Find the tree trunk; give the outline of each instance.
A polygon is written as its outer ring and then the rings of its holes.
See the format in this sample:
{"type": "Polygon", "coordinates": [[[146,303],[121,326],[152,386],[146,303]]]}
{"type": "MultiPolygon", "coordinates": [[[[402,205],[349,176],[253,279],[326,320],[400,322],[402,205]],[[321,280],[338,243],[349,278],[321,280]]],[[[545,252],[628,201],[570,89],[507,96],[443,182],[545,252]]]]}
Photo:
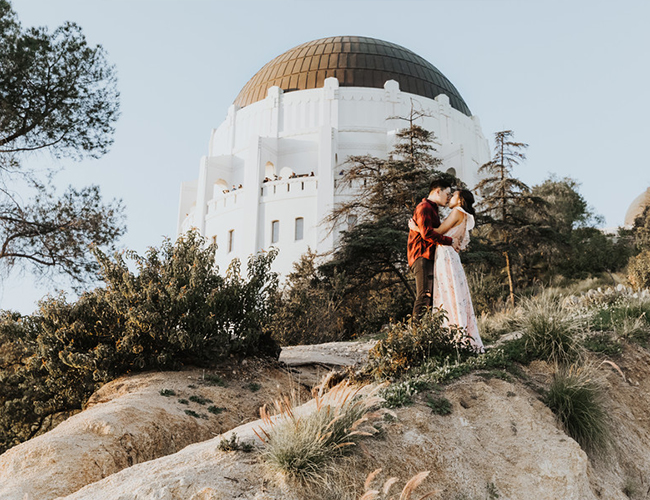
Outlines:
{"type": "Polygon", "coordinates": [[[509,289],[509,300],[513,310],[515,305],[514,296],[514,289],[512,277],[511,266],[509,255],[507,251],[504,251],[503,254],[506,260],[506,270],[508,279],[509,289]]]}

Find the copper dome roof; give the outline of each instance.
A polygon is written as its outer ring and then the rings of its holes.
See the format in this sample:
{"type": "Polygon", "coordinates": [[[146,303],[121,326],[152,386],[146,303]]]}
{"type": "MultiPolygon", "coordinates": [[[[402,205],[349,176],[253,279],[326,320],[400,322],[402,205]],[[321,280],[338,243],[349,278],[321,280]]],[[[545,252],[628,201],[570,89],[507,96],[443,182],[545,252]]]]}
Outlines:
{"type": "Polygon", "coordinates": [[[247,83],[233,102],[242,107],[266,98],[268,88],[279,85],[285,92],[323,87],[325,78],[336,77],[339,81],[340,86],[382,88],[387,80],[397,80],[402,91],[434,99],[438,94],[445,94],[449,97],[451,106],[470,117],[471,112],[455,87],[439,70],[427,61],[410,50],[392,43],[372,38],[356,36],[338,36],[311,41],[300,45],[283,53],[262,67],[247,83]]]}

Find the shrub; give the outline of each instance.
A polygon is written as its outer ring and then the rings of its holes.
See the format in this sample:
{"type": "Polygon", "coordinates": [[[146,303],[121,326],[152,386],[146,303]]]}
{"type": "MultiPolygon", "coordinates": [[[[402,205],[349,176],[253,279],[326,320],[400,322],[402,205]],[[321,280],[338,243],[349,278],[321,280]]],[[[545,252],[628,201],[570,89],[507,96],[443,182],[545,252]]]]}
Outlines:
{"type": "Polygon", "coordinates": [[[521,304],[521,317],[518,321],[518,325],[523,333],[522,340],[526,355],[532,359],[541,359],[554,363],[566,364],[576,360],[580,355],[580,347],[577,337],[583,327],[580,320],[569,310],[563,304],[561,298],[550,293],[543,293],[535,297],[524,299],[521,304]]]}
{"type": "Polygon", "coordinates": [[[342,455],[362,437],[376,433],[376,428],[369,424],[384,413],[377,410],[382,400],[375,395],[376,390],[368,393],[345,382],[336,386],[324,396],[317,396],[314,401],[315,409],[312,413],[305,415],[297,415],[293,403],[287,398],[276,401],[274,417],[263,406],[261,413],[264,424],[258,435],[266,444],[262,457],[271,469],[303,484],[318,482],[327,466],[334,459],[342,455]]]}
{"type": "Polygon", "coordinates": [[[610,356],[619,356],[622,352],[622,344],[615,336],[607,333],[595,333],[586,337],[583,342],[583,346],[590,351],[610,356]]]}
{"type": "Polygon", "coordinates": [[[222,438],[218,445],[218,449],[225,452],[242,451],[247,453],[253,451],[254,447],[252,443],[246,442],[241,443],[236,434],[233,432],[229,439],[222,438]]]}
{"type": "Polygon", "coordinates": [[[101,385],[125,373],[149,369],[177,369],[184,365],[211,366],[230,355],[277,354],[277,348],[264,328],[273,312],[273,297],[277,288],[277,276],[269,270],[276,251],[260,254],[249,259],[247,279],[241,278],[239,263],[234,260],[225,277],[221,277],[214,265],[214,246],[209,246],[197,232],[192,231],[180,237],[174,244],[165,239],[160,249],[150,248],[143,258],[132,252],[108,257],[99,251],[95,253],[101,267],[104,286],[83,294],[75,302],[68,302],[62,294],[40,302],[38,311],[32,317],[4,311],[0,317],[0,395],[0,452],[49,428],[60,414],[79,410],[91,394],[101,385]],[[128,266],[125,257],[134,262],[135,272],[128,266]]]}
{"type": "Polygon", "coordinates": [[[369,353],[369,370],[375,376],[381,378],[397,377],[412,368],[420,365],[429,359],[442,360],[450,356],[462,358],[470,356],[473,352],[470,346],[463,339],[463,331],[454,325],[448,327],[444,325],[446,318],[444,310],[434,308],[430,314],[425,314],[420,321],[409,320],[391,325],[385,339],[379,341],[369,353]]]}
{"type": "Polygon", "coordinates": [[[440,415],[447,415],[452,413],[452,406],[450,401],[446,398],[442,396],[429,396],[426,402],[427,406],[432,409],[433,413],[440,415]]]}
{"type": "Polygon", "coordinates": [[[630,258],[627,270],[629,284],[636,290],[650,289],[650,249],[646,249],[637,255],[630,258]]]}
{"type": "Polygon", "coordinates": [[[601,385],[593,378],[592,369],[588,366],[579,367],[573,365],[568,368],[559,368],[555,373],[544,401],[555,414],[564,427],[568,435],[575,439],[586,451],[595,451],[603,448],[607,441],[608,433],[607,416],[603,405],[601,385]]]}
{"type": "Polygon", "coordinates": [[[650,336],[650,301],[646,298],[639,298],[620,296],[610,303],[605,303],[596,308],[592,318],[592,328],[599,331],[610,331],[614,333],[616,337],[628,339],[646,345],[650,336]]]}

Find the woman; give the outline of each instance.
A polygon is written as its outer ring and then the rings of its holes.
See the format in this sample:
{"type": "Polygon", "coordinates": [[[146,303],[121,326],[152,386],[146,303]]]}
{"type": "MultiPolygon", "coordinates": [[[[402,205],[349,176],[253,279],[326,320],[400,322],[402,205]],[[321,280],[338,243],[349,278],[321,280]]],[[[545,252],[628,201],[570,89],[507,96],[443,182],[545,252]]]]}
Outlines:
{"type": "MultiPolygon", "coordinates": [[[[445,309],[448,319],[448,324],[455,324],[465,329],[467,337],[472,347],[478,352],[484,352],[484,347],[479,334],[470,294],[468,283],[458,254],[451,246],[439,245],[436,250],[434,264],[433,305],[445,309]]],[[[455,191],[448,205],[452,210],[450,214],[435,231],[441,234],[460,240],[461,251],[465,249],[469,243],[469,231],[474,228],[474,197],[469,190],[464,189],[455,191]]],[[[420,231],[412,218],[409,222],[409,229],[416,231],[420,231]]]]}

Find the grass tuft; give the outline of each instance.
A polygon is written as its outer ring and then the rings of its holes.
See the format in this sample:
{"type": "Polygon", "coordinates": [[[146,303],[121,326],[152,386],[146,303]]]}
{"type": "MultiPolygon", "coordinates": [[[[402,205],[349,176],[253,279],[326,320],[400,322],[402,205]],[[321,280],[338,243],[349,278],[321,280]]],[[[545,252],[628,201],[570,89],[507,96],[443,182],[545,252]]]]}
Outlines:
{"type": "Polygon", "coordinates": [[[333,459],[343,455],[363,437],[375,434],[378,429],[370,424],[377,421],[387,411],[378,409],[383,400],[375,395],[378,388],[367,394],[360,388],[343,381],[324,396],[316,396],[314,403],[316,407],[312,413],[300,416],[296,414],[295,403],[286,398],[276,401],[275,406],[275,413],[273,417],[264,406],[260,411],[264,423],[258,435],[266,444],[262,457],[270,469],[303,484],[320,482],[326,469],[333,459]]]}
{"type": "Polygon", "coordinates": [[[574,439],[587,451],[599,451],[607,444],[609,433],[607,422],[607,415],[603,403],[602,389],[601,384],[593,377],[593,369],[589,366],[579,366],[573,365],[569,367],[561,367],[556,371],[544,401],[555,414],[564,427],[568,435],[574,439]]]}
{"type": "Polygon", "coordinates": [[[532,298],[523,299],[521,306],[521,316],[518,322],[519,326],[523,333],[522,340],[526,353],[530,359],[540,359],[557,364],[566,365],[580,359],[581,351],[577,336],[583,330],[581,320],[577,318],[573,312],[564,306],[560,296],[547,292],[532,298]]]}

